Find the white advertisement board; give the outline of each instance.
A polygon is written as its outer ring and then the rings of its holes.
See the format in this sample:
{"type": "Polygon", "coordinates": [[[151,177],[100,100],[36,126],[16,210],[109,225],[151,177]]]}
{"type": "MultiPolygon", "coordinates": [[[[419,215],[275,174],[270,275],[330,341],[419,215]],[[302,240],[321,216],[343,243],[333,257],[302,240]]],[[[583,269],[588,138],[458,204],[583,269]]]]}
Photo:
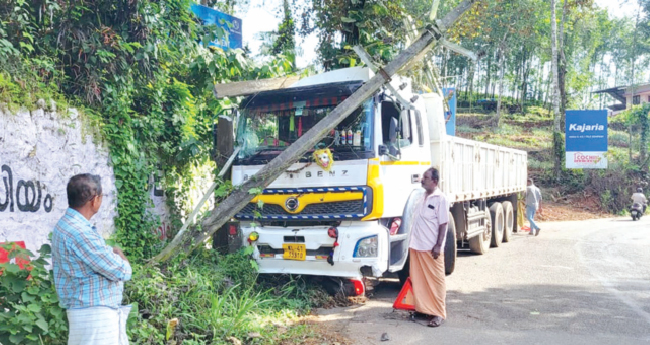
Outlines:
{"type": "Polygon", "coordinates": [[[605,155],[606,152],[566,152],[566,168],[573,169],[607,169],[607,159],[605,155]]]}

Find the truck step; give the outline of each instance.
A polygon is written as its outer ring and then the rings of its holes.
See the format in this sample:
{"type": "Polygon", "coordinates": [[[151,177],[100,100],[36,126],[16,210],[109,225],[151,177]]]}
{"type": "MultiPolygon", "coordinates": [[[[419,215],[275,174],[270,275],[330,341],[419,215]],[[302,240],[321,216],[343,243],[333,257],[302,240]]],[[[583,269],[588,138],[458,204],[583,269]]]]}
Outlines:
{"type": "Polygon", "coordinates": [[[408,234],[397,234],[389,237],[390,241],[390,243],[406,240],[408,238],[408,234]]]}

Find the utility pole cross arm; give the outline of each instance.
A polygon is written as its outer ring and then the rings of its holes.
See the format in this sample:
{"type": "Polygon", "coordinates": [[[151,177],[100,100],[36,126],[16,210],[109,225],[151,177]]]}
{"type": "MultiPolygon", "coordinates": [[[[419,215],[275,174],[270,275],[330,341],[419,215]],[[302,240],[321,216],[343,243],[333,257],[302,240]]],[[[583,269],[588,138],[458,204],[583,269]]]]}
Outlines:
{"type": "MultiPolygon", "coordinates": [[[[374,72],[378,69],[374,64],[370,55],[359,45],[355,45],[353,49],[364,63],[374,72]]],[[[397,99],[401,103],[405,106],[412,108],[413,107],[411,103],[400,95],[394,87],[389,83],[385,85],[397,99]]],[[[380,71],[384,71],[381,68],[380,71]]],[[[389,79],[386,80],[389,82],[389,79]]]]}
{"type": "Polygon", "coordinates": [[[283,77],[246,81],[234,82],[215,85],[213,92],[215,98],[233,97],[240,96],[244,96],[264,91],[286,88],[298,81],[301,78],[298,76],[287,76],[283,77]]]}

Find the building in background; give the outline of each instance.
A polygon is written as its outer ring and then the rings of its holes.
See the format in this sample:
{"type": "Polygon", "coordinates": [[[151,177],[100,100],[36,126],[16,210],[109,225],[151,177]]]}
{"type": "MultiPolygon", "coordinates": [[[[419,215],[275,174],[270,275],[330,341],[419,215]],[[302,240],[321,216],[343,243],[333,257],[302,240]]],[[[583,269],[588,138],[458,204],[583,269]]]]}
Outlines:
{"type": "Polygon", "coordinates": [[[605,93],[610,95],[616,100],[620,102],[607,106],[610,115],[616,115],[622,111],[627,109],[631,109],[632,105],[636,105],[644,103],[650,102],[650,84],[641,84],[633,87],[631,86],[621,86],[591,92],[595,94],[605,93]]]}

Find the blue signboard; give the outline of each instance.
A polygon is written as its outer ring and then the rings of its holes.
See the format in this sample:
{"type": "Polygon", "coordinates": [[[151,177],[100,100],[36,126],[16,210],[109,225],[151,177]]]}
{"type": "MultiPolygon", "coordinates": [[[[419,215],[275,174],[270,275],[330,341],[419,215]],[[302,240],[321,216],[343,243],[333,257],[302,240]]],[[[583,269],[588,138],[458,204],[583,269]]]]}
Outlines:
{"type": "Polygon", "coordinates": [[[190,8],[193,13],[201,20],[203,25],[215,25],[224,29],[228,38],[210,42],[209,46],[222,48],[223,50],[242,48],[243,46],[242,33],[242,20],[211,8],[196,4],[192,4],[190,8]]]}
{"type": "Polygon", "coordinates": [[[446,131],[449,136],[455,136],[456,122],[456,105],[457,99],[456,95],[455,88],[443,88],[443,95],[446,102],[447,100],[449,107],[449,111],[445,110],[446,131]]]}
{"type": "Polygon", "coordinates": [[[566,152],[576,152],[580,151],[589,152],[606,152],[608,149],[608,142],[607,131],[608,127],[607,118],[607,110],[587,110],[583,111],[566,111],[566,152]]]}

